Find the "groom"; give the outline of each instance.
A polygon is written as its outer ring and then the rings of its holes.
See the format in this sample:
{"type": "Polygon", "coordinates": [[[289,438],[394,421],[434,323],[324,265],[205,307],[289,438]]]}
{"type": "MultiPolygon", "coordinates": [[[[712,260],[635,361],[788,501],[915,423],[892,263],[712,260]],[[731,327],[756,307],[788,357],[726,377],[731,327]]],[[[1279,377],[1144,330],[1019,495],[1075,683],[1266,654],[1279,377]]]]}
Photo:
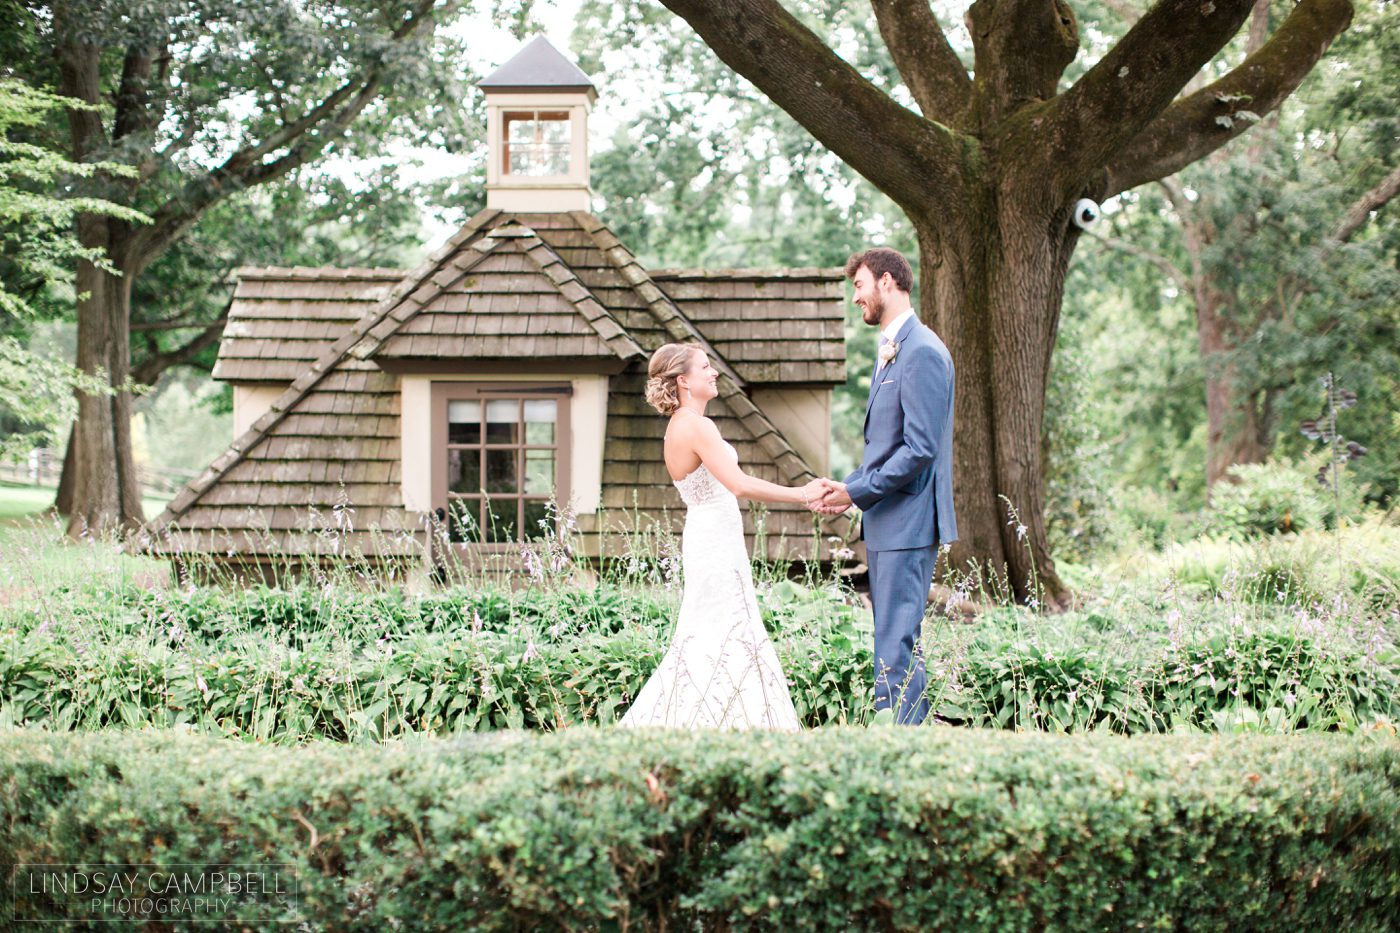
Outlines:
{"type": "Polygon", "coordinates": [[[845,268],[865,323],[882,331],[865,417],[863,463],[842,483],[833,483],[818,505],[819,511],[835,515],[856,504],[862,511],[861,536],[865,540],[875,627],[875,709],[894,709],[897,724],[919,724],[930,709],[925,694],[926,677],[922,658],[915,655],[938,546],[958,539],[953,503],[952,460],[954,369],[951,356],[940,338],[919,321],[910,301],[912,270],[906,259],[894,249],[876,248],[851,256],[845,268]]]}

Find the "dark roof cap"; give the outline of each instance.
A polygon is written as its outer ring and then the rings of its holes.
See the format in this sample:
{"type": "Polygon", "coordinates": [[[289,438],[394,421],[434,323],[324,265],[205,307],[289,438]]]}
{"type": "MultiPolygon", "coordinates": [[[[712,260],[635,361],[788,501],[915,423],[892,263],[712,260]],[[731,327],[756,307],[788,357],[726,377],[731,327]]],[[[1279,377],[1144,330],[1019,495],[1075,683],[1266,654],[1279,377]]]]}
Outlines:
{"type": "Polygon", "coordinates": [[[581,89],[596,90],[588,76],[558,50],[542,35],[538,35],[496,71],[479,82],[479,87],[493,89],[543,90],[548,89],[581,89]]]}

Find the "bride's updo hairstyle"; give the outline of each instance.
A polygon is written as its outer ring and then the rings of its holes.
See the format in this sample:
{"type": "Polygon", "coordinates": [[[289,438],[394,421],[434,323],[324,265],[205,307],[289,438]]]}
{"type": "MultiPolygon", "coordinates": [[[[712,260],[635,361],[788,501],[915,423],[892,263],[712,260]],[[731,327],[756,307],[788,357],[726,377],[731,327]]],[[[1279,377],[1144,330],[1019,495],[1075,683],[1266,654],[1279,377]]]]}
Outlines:
{"type": "Polygon", "coordinates": [[[662,346],[653,353],[649,362],[649,376],[645,390],[646,401],[663,415],[671,416],[680,406],[677,376],[687,373],[697,347],[675,343],[662,346]]]}

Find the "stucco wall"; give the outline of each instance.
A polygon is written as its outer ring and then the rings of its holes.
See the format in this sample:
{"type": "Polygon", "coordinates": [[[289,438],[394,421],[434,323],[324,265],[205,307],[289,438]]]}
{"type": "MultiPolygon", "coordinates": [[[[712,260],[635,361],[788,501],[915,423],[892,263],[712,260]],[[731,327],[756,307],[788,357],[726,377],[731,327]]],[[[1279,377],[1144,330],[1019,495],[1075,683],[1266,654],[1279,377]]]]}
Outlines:
{"type": "Polygon", "coordinates": [[[819,476],[829,472],[831,429],[831,390],[824,388],[765,388],[755,387],[752,391],[752,400],[763,411],[819,476]]]}
{"type": "MultiPolygon", "coordinates": [[[[559,374],[555,375],[530,373],[529,382],[569,382],[573,391],[570,403],[571,470],[570,485],[572,506],[578,514],[595,514],[602,503],[603,440],[605,435],[608,377],[604,375],[559,374]]],[[[468,382],[516,382],[522,378],[517,374],[454,374],[450,375],[404,375],[400,376],[402,424],[402,493],[405,507],[411,511],[426,512],[431,510],[431,386],[433,382],[457,381],[468,382]]]]}
{"type": "Polygon", "coordinates": [[[262,385],[234,385],[233,390],[233,439],[238,439],[263,414],[269,410],[273,402],[286,390],[287,386],[283,385],[268,386],[262,385]]]}

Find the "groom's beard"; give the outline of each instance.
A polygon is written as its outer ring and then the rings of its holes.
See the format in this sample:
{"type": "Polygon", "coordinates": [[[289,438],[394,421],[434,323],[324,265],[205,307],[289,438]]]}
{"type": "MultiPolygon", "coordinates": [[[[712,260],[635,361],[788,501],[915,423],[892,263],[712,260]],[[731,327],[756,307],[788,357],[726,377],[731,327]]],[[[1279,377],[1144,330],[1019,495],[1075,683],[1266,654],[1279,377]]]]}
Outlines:
{"type": "Polygon", "coordinates": [[[871,295],[866,301],[863,310],[863,319],[866,324],[872,326],[878,325],[882,317],[884,311],[885,305],[881,296],[877,293],[871,295]]]}

